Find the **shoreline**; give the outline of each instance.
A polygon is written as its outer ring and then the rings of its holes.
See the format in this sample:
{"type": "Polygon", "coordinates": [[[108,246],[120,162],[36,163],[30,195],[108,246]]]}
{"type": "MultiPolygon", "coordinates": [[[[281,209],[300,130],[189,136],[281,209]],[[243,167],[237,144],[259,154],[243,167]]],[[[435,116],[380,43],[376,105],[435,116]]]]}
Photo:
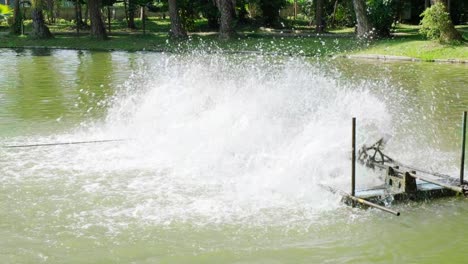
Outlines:
{"type": "MultiPolygon", "coordinates": [[[[455,64],[468,64],[468,59],[423,59],[405,56],[378,54],[338,54],[336,55],[330,55],[327,57],[338,58],[342,58],[356,60],[366,60],[389,61],[423,62],[455,64]]],[[[2,46],[0,43],[0,49],[40,49],[63,50],[91,51],[100,52],[144,52],[167,53],[173,53],[173,51],[159,48],[152,49],[130,50],[126,49],[110,48],[107,49],[103,48],[83,48],[60,46],[17,46],[13,47],[9,46],[2,46]]],[[[275,55],[288,56],[294,56],[293,54],[285,52],[286,53],[270,52],[264,52],[256,50],[224,50],[223,49],[213,52],[208,52],[206,53],[243,54],[275,55]]],[[[306,54],[296,55],[299,57],[314,57],[314,55],[306,54]]]]}
{"type": "Polygon", "coordinates": [[[349,55],[343,54],[345,55],[339,55],[336,57],[340,57],[350,59],[373,60],[394,61],[398,61],[421,62],[429,62],[440,63],[461,64],[468,64],[468,60],[462,59],[423,59],[405,56],[388,55],[378,54],[357,54],[353,55],[353,54],[349,55]]]}

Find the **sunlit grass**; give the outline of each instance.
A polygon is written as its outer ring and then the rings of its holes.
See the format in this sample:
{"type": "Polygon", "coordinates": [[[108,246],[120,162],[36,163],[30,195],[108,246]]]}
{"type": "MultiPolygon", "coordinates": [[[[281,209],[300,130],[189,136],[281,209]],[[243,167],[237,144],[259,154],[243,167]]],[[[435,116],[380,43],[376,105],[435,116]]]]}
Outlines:
{"type": "MultiPolygon", "coordinates": [[[[459,59],[468,60],[468,43],[440,44],[438,41],[428,40],[424,38],[418,33],[419,27],[412,25],[400,25],[395,30],[396,33],[404,33],[403,35],[395,34],[397,35],[390,39],[384,39],[373,42],[367,48],[356,51],[355,54],[373,54],[399,56],[403,56],[421,59],[423,60],[446,59],[459,59]]],[[[468,40],[468,26],[457,26],[457,28],[468,40]]]]}
{"type": "MultiPolygon", "coordinates": [[[[50,27],[56,38],[47,40],[33,40],[27,37],[18,37],[0,33],[0,47],[45,47],[98,50],[155,51],[185,51],[193,49],[202,49],[221,50],[231,52],[254,52],[304,56],[315,56],[320,57],[347,54],[371,54],[405,56],[426,60],[441,59],[468,59],[468,46],[467,42],[456,45],[442,45],[437,42],[424,39],[418,32],[420,26],[399,24],[394,30],[394,36],[389,39],[374,40],[369,42],[356,40],[353,36],[354,28],[349,28],[329,30],[327,35],[308,34],[282,34],[278,32],[272,33],[265,33],[252,26],[243,26],[238,29],[238,37],[227,42],[218,40],[217,35],[208,32],[213,32],[208,26],[206,20],[195,20],[194,29],[189,39],[184,41],[173,41],[169,39],[168,34],[171,22],[167,19],[150,18],[146,23],[146,34],[143,36],[141,20],[136,19],[137,30],[127,29],[125,21],[112,21],[111,26],[110,41],[97,41],[88,37],[88,32],[82,30],[78,36],[72,22],[61,20],[50,27]]],[[[456,27],[468,40],[468,25],[456,27]]],[[[31,21],[26,21],[26,32],[31,32],[31,21]]]]}
{"type": "Polygon", "coordinates": [[[401,38],[399,39],[383,40],[375,42],[365,49],[359,50],[356,54],[374,54],[398,56],[405,56],[424,60],[445,59],[468,59],[468,44],[452,45],[443,45],[435,41],[425,40],[405,39],[401,38]]]}
{"type": "Polygon", "coordinates": [[[422,40],[387,40],[383,41],[379,41],[369,46],[369,48],[363,49],[357,52],[359,54],[376,54],[398,56],[403,56],[422,59],[423,60],[446,59],[468,59],[468,45],[442,45],[436,41],[422,40]]]}

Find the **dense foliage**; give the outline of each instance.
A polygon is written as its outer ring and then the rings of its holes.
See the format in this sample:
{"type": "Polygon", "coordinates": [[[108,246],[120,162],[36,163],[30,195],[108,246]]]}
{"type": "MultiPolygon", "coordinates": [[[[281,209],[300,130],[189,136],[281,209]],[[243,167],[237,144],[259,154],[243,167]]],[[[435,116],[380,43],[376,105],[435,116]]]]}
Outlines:
{"type": "Polygon", "coordinates": [[[258,0],[257,4],[258,4],[262,12],[262,16],[264,24],[267,26],[278,26],[280,23],[280,13],[279,15],[280,10],[286,6],[287,2],[286,0],[258,0]]]}
{"type": "Polygon", "coordinates": [[[421,15],[422,19],[421,24],[420,33],[426,36],[427,38],[441,41],[442,42],[446,41],[446,36],[442,33],[449,31],[452,24],[449,14],[446,10],[445,6],[441,3],[437,3],[424,11],[421,15]]]}
{"type": "Polygon", "coordinates": [[[217,28],[219,25],[219,12],[213,0],[199,0],[195,1],[191,0],[179,0],[178,3],[181,11],[180,12],[181,19],[185,29],[189,31],[193,30],[195,26],[195,22],[201,15],[207,19],[210,28],[217,28]]]}
{"type": "MultiPolygon", "coordinates": [[[[321,2],[323,13],[316,13],[318,0],[223,0],[221,3],[232,2],[232,16],[229,23],[235,29],[255,29],[261,26],[277,28],[292,28],[313,30],[317,28],[315,24],[321,22],[325,31],[343,27],[356,27],[356,10],[354,10],[353,1],[333,0],[325,0],[321,2]],[[321,17],[321,20],[316,18],[316,14],[321,17]]],[[[109,27],[117,19],[118,23],[125,24],[127,28],[133,30],[139,29],[146,23],[142,23],[141,7],[145,7],[152,14],[148,16],[158,16],[166,19],[177,14],[179,23],[187,31],[215,31],[220,29],[222,17],[219,8],[220,0],[177,0],[177,12],[170,14],[168,6],[168,0],[103,0],[99,2],[101,7],[113,7],[120,14],[118,18],[111,14],[112,8],[105,8],[104,16],[109,27]]],[[[403,13],[407,11],[414,6],[410,3],[399,0],[363,0],[365,7],[359,13],[368,20],[368,31],[372,36],[383,37],[390,36],[392,25],[401,18],[403,13]]],[[[51,25],[64,20],[61,16],[62,8],[68,8],[62,13],[68,13],[67,21],[73,19],[76,29],[83,31],[90,30],[89,5],[92,0],[67,0],[75,5],[70,7],[70,3],[66,4],[63,0],[41,0],[46,18],[46,24],[51,25]],[[70,19],[70,12],[77,13],[70,19]]],[[[424,13],[422,33],[431,38],[438,38],[440,32],[445,30],[448,19],[447,12],[435,5],[424,13]]],[[[11,12],[0,6],[0,22],[8,16],[13,19],[11,12]]],[[[17,18],[21,20],[22,14],[18,14],[17,18]]]]}
{"type": "Polygon", "coordinates": [[[12,15],[12,11],[9,6],[0,4],[0,21],[2,20],[6,20],[12,15]]]}
{"type": "Polygon", "coordinates": [[[386,37],[390,36],[390,32],[394,21],[395,13],[395,0],[367,0],[368,13],[369,19],[374,28],[374,34],[380,37],[386,37]]]}

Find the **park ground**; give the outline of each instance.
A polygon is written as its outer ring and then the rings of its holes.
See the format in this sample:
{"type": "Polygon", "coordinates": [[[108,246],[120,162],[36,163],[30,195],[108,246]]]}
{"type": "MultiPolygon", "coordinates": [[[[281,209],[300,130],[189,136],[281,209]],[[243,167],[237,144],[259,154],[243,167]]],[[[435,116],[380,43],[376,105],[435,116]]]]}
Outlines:
{"type": "MultiPolygon", "coordinates": [[[[246,27],[238,27],[238,37],[228,41],[219,41],[216,33],[209,30],[206,25],[206,21],[201,20],[196,23],[187,40],[179,41],[171,40],[168,36],[170,24],[169,20],[149,18],[146,23],[146,29],[143,33],[141,21],[137,21],[138,30],[128,30],[123,21],[112,21],[111,26],[110,40],[104,41],[92,40],[86,31],[77,34],[70,22],[62,21],[49,26],[54,35],[54,39],[44,40],[38,40],[32,39],[26,35],[31,29],[31,22],[26,20],[25,27],[26,36],[12,36],[7,33],[7,27],[0,28],[0,48],[40,47],[94,50],[151,51],[183,52],[194,49],[205,50],[215,52],[245,52],[268,53],[316,57],[335,56],[378,57],[393,58],[405,57],[425,61],[443,60],[448,61],[452,60],[468,63],[468,42],[447,44],[441,44],[436,41],[425,39],[419,32],[419,26],[399,24],[395,27],[391,37],[386,39],[359,41],[354,37],[353,28],[334,29],[319,35],[315,33],[313,29],[304,24],[293,24],[286,29],[274,29],[246,27]]],[[[468,39],[468,25],[456,26],[467,41],[468,39]]]]}

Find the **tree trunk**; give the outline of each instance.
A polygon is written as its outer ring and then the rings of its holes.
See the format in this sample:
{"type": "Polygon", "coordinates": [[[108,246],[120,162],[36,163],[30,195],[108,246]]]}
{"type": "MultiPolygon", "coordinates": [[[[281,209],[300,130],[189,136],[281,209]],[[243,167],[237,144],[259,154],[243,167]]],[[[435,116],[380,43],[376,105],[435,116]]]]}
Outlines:
{"type": "Polygon", "coordinates": [[[246,7],[247,5],[245,0],[241,1],[240,2],[240,6],[238,14],[238,18],[237,23],[242,24],[246,24],[248,15],[249,14],[246,7]]]}
{"type": "Polygon", "coordinates": [[[262,11],[264,22],[266,26],[279,26],[280,24],[280,17],[279,13],[280,7],[278,4],[282,1],[261,0],[259,2],[259,6],[262,11]]]}
{"type": "Polygon", "coordinates": [[[32,29],[31,35],[33,38],[40,39],[48,39],[53,37],[49,29],[45,24],[44,17],[42,11],[43,10],[39,7],[41,3],[35,3],[32,8],[31,14],[33,31],[32,29]]]}
{"type": "Polygon", "coordinates": [[[111,32],[111,13],[110,6],[107,6],[107,15],[108,27],[108,31],[110,35],[111,32]]]}
{"type": "Polygon", "coordinates": [[[80,21],[79,6],[78,8],[79,4],[79,1],[77,0],[74,2],[75,8],[75,13],[76,29],[76,33],[78,37],[80,33],[80,21]]]}
{"type": "Polygon", "coordinates": [[[128,13],[128,20],[127,27],[130,29],[136,29],[135,20],[134,21],[135,17],[136,5],[135,0],[129,0],[128,13]]]}
{"type": "Polygon", "coordinates": [[[220,30],[219,37],[226,40],[229,39],[235,35],[235,32],[233,28],[233,6],[231,0],[217,0],[218,9],[219,9],[221,15],[220,18],[220,30]]]}
{"type": "Polygon", "coordinates": [[[353,0],[353,5],[355,10],[357,23],[357,37],[360,38],[366,38],[371,36],[372,34],[372,26],[369,20],[366,12],[366,8],[365,1],[363,0],[353,0]]]}
{"type": "Polygon", "coordinates": [[[171,23],[171,25],[170,36],[174,38],[186,38],[187,36],[185,29],[184,29],[179,15],[179,11],[177,5],[177,0],[169,0],[168,2],[169,8],[169,12],[171,23]]]}
{"type": "Polygon", "coordinates": [[[9,6],[10,4],[9,0],[5,0],[5,5],[9,6]]]}
{"type": "Polygon", "coordinates": [[[298,12],[297,7],[297,0],[294,0],[294,7],[293,5],[294,13],[294,20],[298,19],[297,18],[297,10],[298,12]]]}
{"type": "Polygon", "coordinates": [[[10,30],[11,34],[18,35],[19,35],[23,32],[21,32],[22,22],[22,17],[20,7],[20,0],[15,0],[14,4],[13,13],[14,16],[13,21],[14,21],[10,28],[10,30]]]}
{"type": "Polygon", "coordinates": [[[84,22],[87,26],[88,23],[89,13],[89,4],[86,4],[85,13],[84,22]]]}
{"type": "Polygon", "coordinates": [[[123,0],[124,7],[125,19],[128,27],[129,20],[129,17],[127,5],[127,0],[123,0]]]}
{"type": "Polygon", "coordinates": [[[141,8],[142,25],[143,31],[143,35],[147,34],[146,33],[146,19],[145,8],[143,5],[141,8]]]}
{"type": "MultiPolygon", "coordinates": [[[[464,40],[461,34],[455,28],[449,14],[449,23],[445,29],[441,29],[441,34],[440,39],[445,42],[456,41],[456,40],[460,41],[464,40]]],[[[446,3],[444,0],[435,0],[435,3],[439,3],[443,5],[445,9],[446,12],[449,13],[446,3]]]]}
{"type": "Polygon", "coordinates": [[[338,0],[335,0],[333,12],[332,16],[331,27],[334,28],[335,28],[336,24],[335,26],[336,18],[336,13],[338,4],[338,0]]]}
{"type": "Polygon", "coordinates": [[[80,2],[80,0],[75,0],[74,3],[75,7],[75,11],[76,29],[77,35],[79,35],[81,29],[87,29],[87,26],[83,20],[82,9],[82,5],[80,2]]]}
{"type": "Polygon", "coordinates": [[[324,0],[317,0],[316,3],[316,12],[315,16],[316,20],[316,32],[318,33],[322,33],[324,32],[325,24],[323,16],[323,12],[324,0]]]}
{"type": "Polygon", "coordinates": [[[47,11],[46,13],[49,24],[55,23],[54,8],[54,0],[46,0],[47,11]]]}
{"type": "Polygon", "coordinates": [[[90,33],[91,37],[101,40],[105,40],[108,38],[107,35],[104,23],[102,19],[101,9],[100,8],[101,4],[101,0],[89,0],[88,2],[90,19],[91,23],[91,28],[90,33]]]}
{"type": "Polygon", "coordinates": [[[77,13],[78,11],[77,16],[78,25],[80,26],[80,29],[85,29],[87,26],[85,22],[84,23],[83,18],[82,5],[78,0],[77,13]]]}

